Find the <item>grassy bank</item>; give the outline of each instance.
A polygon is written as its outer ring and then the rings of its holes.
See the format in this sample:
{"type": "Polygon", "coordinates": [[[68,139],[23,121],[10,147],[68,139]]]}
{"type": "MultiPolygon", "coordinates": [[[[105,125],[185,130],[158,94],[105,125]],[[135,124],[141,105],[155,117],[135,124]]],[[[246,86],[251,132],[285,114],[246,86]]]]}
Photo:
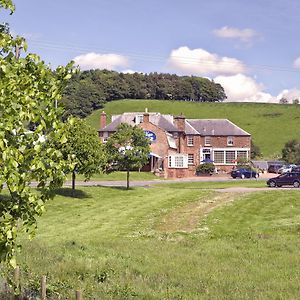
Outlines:
{"type": "MultiPolygon", "coordinates": [[[[296,299],[299,295],[299,239],[300,207],[298,190],[286,191],[272,191],[247,194],[220,193],[182,184],[178,186],[171,185],[148,188],[135,188],[128,191],[120,188],[103,188],[97,187],[83,188],[77,192],[77,198],[71,198],[67,189],[62,189],[54,201],[48,203],[46,213],[39,221],[37,236],[32,243],[25,241],[22,255],[20,259],[24,279],[33,288],[37,286],[41,275],[48,274],[49,289],[55,299],[59,294],[66,299],[73,297],[75,289],[83,289],[85,299],[296,299]]],[[[215,184],[206,183],[206,187],[216,187],[215,184]]]]}
{"type": "MultiPolygon", "coordinates": [[[[294,138],[299,138],[300,132],[299,122],[300,118],[300,105],[259,104],[257,103],[200,103],[169,101],[147,100],[124,100],[110,102],[106,104],[104,109],[109,117],[113,114],[119,114],[127,111],[144,111],[146,107],[151,112],[160,112],[166,114],[178,115],[182,113],[188,118],[227,118],[251,134],[255,143],[261,148],[262,153],[265,158],[272,158],[281,156],[281,150],[287,141],[294,138]]],[[[99,118],[101,110],[95,112],[86,119],[95,129],[99,129],[99,118]]]]}

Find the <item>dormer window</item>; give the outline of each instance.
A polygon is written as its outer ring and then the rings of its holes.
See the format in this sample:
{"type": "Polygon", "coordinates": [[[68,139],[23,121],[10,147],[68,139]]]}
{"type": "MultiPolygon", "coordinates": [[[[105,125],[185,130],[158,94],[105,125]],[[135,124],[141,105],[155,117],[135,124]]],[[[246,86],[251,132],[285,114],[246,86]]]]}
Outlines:
{"type": "Polygon", "coordinates": [[[228,136],[227,139],[227,145],[229,146],[233,146],[234,142],[233,144],[233,137],[232,136],[228,136]]]}
{"type": "Polygon", "coordinates": [[[135,121],[136,125],[137,125],[141,123],[143,123],[143,115],[138,115],[135,117],[135,121]]]}

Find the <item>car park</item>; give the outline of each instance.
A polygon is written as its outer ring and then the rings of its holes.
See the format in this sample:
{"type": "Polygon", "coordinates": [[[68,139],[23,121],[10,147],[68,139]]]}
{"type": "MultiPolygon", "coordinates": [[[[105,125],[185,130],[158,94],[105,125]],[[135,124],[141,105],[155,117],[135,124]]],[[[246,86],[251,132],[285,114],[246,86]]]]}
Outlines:
{"type": "Polygon", "coordinates": [[[293,186],[296,188],[299,188],[300,186],[300,172],[290,172],[288,173],[284,173],[276,177],[272,178],[271,178],[267,181],[267,185],[270,187],[281,187],[286,185],[293,186]]]}
{"type": "Polygon", "coordinates": [[[259,176],[259,174],[255,171],[251,169],[243,168],[238,168],[240,169],[232,170],[231,173],[231,177],[235,179],[236,178],[242,178],[240,179],[249,178],[258,178],[259,176]]]}

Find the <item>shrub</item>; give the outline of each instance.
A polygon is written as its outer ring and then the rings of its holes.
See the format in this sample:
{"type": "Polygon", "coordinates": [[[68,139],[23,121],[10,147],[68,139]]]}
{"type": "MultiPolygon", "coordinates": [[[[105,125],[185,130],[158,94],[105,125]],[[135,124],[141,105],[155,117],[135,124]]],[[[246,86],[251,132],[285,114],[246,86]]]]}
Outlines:
{"type": "Polygon", "coordinates": [[[214,164],[212,163],[205,163],[198,165],[196,168],[196,173],[205,174],[210,174],[214,172],[215,168],[214,164]]]}

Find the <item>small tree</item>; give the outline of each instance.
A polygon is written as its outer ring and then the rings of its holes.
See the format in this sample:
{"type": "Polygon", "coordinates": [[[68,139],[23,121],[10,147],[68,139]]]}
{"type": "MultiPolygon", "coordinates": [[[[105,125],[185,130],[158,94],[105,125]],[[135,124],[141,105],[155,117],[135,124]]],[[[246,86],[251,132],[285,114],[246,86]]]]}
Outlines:
{"type": "Polygon", "coordinates": [[[258,158],[256,157],[261,157],[262,153],[261,155],[261,151],[259,147],[260,146],[257,146],[251,139],[251,149],[250,158],[253,159],[258,158]]]}
{"type": "Polygon", "coordinates": [[[67,143],[63,144],[61,150],[65,159],[67,160],[71,160],[71,163],[65,172],[72,174],[72,190],[75,191],[75,186],[76,174],[81,174],[85,176],[85,180],[89,180],[92,175],[100,172],[104,169],[106,162],[104,150],[99,138],[96,133],[94,129],[87,124],[84,120],[76,118],[78,119],[72,119],[65,127],[65,135],[67,139],[67,143]]]}
{"type": "MultiPolygon", "coordinates": [[[[5,189],[10,196],[0,195],[0,261],[8,261],[12,266],[16,266],[15,255],[18,232],[22,229],[32,236],[36,227],[36,219],[44,210],[44,203],[53,196],[52,190],[63,184],[65,163],[62,159],[62,153],[56,148],[51,146],[50,140],[57,144],[64,143],[65,139],[62,133],[61,110],[55,108],[55,102],[61,99],[61,92],[65,85],[67,79],[71,78],[73,72],[71,66],[59,67],[54,71],[43,63],[37,55],[29,54],[23,57],[20,54],[20,49],[26,50],[26,44],[24,39],[19,37],[13,38],[9,33],[9,31],[5,25],[0,31],[0,162],[0,193],[5,189]],[[29,184],[34,181],[40,189],[39,193],[29,184]],[[29,131],[27,126],[31,123],[36,124],[34,131],[29,131]]],[[[13,13],[14,7],[10,0],[0,0],[0,8],[9,8],[13,13]]]]}
{"type": "Polygon", "coordinates": [[[136,126],[131,126],[128,124],[123,123],[118,126],[117,130],[108,140],[105,146],[107,154],[108,163],[108,167],[107,171],[110,172],[118,170],[125,170],[127,173],[127,189],[129,189],[129,172],[134,169],[137,169],[142,167],[147,163],[150,151],[149,140],[145,135],[144,131],[140,128],[136,126]]]}
{"type": "Polygon", "coordinates": [[[287,142],[282,150],[282,156],[283,160],[291,164],[300,164],[300,141],[295,139],[294,139],[287,142]]]}
{"type": "Polygon", "coordinates": [[[289,103],[287,98],[283,97],[279,100],[279,104],[288,104],[289,103]]]}

